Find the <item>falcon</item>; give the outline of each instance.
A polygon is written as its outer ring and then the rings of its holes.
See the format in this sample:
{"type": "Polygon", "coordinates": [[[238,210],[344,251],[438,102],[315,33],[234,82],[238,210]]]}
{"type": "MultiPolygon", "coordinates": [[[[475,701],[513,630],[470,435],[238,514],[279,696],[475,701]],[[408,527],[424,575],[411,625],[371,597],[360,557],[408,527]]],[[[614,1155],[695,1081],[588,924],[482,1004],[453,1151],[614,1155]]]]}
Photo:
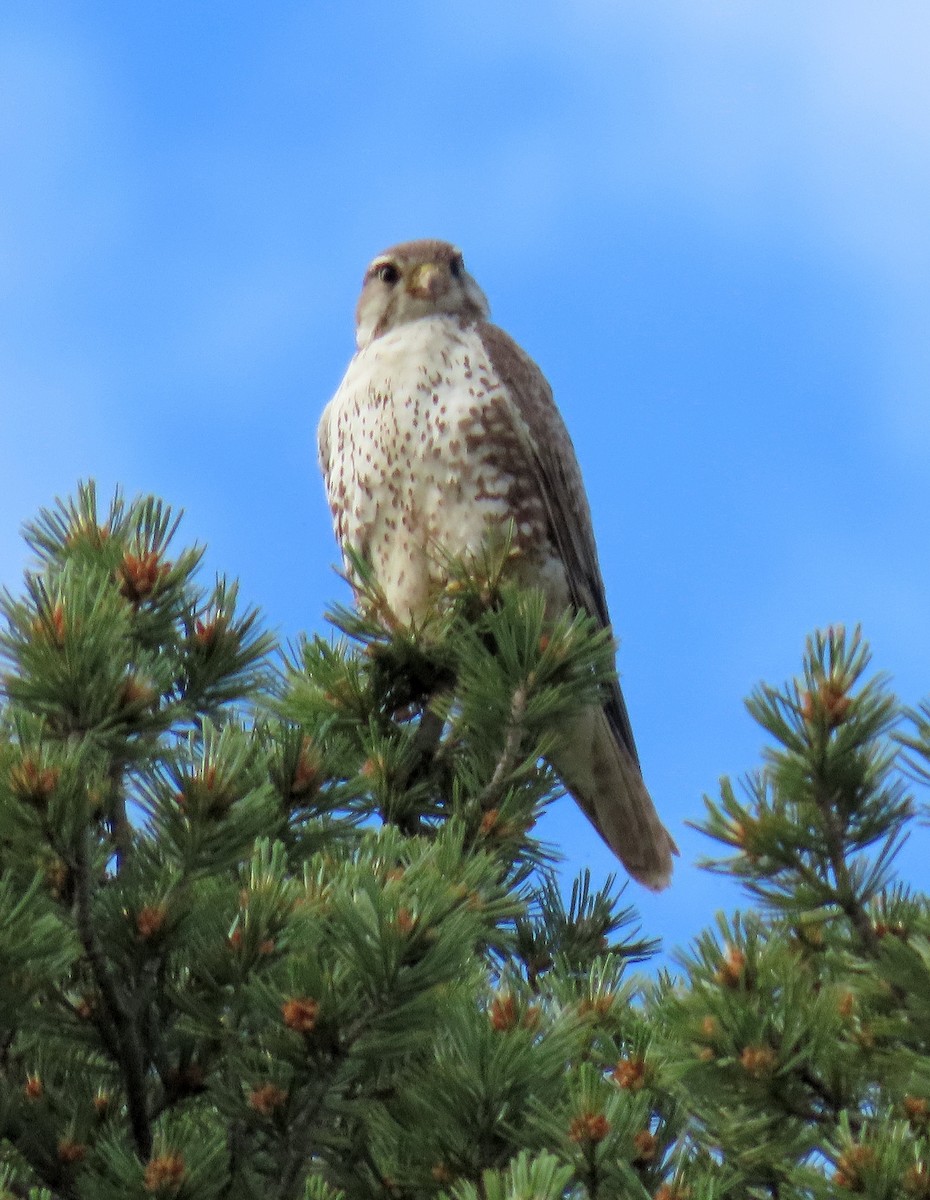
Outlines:
{"type": "MultiPolygon", "coordinates": [[[[573,446],[546,379],[535,363],[504,331],[489,322],[489,304],[455,246],[436,239],[400,243],[377,256],[367,269],[356,311],[356,352],[318,427],[319,455],[338,542],[367,561],[397,620],[408,623],[421,615],[444,582],[443,563],[477,554],[492,529],[511,525],[521,582],[541,588],[553,618],[569,608],[586,611],[606,630],[610,622],[589,507],[573,446]]],[[[655,891],[669,884],[676,845],[660,821],[644,783],[627,709],[616,676],[602,706],[585,709],[553,764],[569,792],[632,876],[655,891]]]]}

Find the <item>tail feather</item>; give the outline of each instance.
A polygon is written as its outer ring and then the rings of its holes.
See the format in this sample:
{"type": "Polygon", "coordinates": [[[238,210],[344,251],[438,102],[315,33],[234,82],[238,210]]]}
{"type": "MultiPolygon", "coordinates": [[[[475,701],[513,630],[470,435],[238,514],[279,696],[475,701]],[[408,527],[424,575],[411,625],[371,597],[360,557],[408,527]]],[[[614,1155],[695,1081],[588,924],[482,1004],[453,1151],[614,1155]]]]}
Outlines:
{"type": "Polygon", "coordinates": [[[638,763],[619,742],[603,709],[590,708],[578,717],[562,750],[553,756],[553,765],[573,797],[608,845],[635,879],[654,891],[663,890],[670,883],[677,846],[661,821],[644,783],[638,763]]]}

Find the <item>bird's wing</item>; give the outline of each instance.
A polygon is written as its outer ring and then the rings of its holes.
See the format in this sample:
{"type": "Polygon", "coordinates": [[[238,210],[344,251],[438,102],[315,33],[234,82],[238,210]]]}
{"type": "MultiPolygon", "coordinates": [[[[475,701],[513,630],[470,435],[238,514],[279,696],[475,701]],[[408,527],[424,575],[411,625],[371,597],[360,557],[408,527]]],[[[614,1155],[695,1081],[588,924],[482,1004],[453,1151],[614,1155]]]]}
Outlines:
{"type": "MultiPolygon", "coordinates": [[[[590,510],[574,448],[565,424],[554,402],[550,386],[536,364],[504,331],[489,323],[482,323],[478,328],[490,365],[510,396],[514,430],[526,456],[527,465],[536,479],[547,515],[550,536],[563,562],[572,604],[595,618],[604,629],[611,628],[604,586],[599,565],[590,510]]],[[[638,767],[639,761],[628,713],[618,683],[610,689],[605,711],[616,737],[638,767]]]]}

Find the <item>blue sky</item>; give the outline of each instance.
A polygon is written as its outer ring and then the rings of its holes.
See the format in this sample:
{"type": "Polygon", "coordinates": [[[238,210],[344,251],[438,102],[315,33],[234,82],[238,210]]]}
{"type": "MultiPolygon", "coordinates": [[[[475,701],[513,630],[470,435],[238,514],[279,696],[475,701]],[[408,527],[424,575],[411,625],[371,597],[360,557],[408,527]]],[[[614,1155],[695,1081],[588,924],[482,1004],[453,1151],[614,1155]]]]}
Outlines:
{"type": "MultiPolygon", "coordinates": [[[[734,895],[691,864],[710,844],[685,826],[722,773],[737,774],[757,764],[761,739],[741,703],[757,680],[780,681],[796,672],[806,633],[831,622],[863,623],[877,660],[910,704],[930,692],[927,482],[930,477],[930,9],[924,3],[581,0],[356,3],[163,0],[156,4],[5,0],[0,17],[0,581],[16,590],[26,558],[19,525],[82,478],[159,494],[186,511],[183,533],[208,545],[208,568],[240,577],[243,592],[284,635],[321,628],[321,612],[341,592],[330,566],[337,559],[315,460],[315,424],[352,351],[352,312],[363,268],[376,251],[401,238],[436,235],[458,242],[500,322],[544,367],[567,419],[586,478],[620,650],[619,663],[649,785],[684,854],[675,887],[657,899],[635,889],[647,931],[683,945],[734,895]]],[[[574,869],[586,864],[602,879],[613,860],[568,800],[544,824],[574,869]]],[[[929,839],[921,832],[904,860],[915,880],[929,839]]]]}

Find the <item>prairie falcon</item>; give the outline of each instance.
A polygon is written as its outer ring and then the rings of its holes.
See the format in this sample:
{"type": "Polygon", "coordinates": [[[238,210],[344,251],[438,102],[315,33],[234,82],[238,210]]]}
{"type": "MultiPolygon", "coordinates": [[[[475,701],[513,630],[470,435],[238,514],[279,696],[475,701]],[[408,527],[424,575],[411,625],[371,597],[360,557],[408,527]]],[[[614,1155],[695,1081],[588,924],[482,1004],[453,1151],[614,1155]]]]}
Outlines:
{"type": "MultiPolygon", "coordinates": [[[[400,244],[377,256],[367,269],[356,313],[356,353],[319,423],[319,454],[338,542],[366,558],[398,620],[416,618],[443,577],[438,545],[447,556],[462,557],[479,550],[490,528],[512,521],[523,581],[542,588],[553,616],[570,607],[588,612],[606,629],[610,623],[589,508],[572,444],[542,371],[508,335],[488,321],[488,302],[454,246],[435,239],[400,244]]],[[[586,710],[573,728],[571,740],[552,762],[569,791],[632,876],[656,891],[669,883],[675,845],[658,816],[644,784],[625,702],[615,679],[603,707],[586,710]]]]}

